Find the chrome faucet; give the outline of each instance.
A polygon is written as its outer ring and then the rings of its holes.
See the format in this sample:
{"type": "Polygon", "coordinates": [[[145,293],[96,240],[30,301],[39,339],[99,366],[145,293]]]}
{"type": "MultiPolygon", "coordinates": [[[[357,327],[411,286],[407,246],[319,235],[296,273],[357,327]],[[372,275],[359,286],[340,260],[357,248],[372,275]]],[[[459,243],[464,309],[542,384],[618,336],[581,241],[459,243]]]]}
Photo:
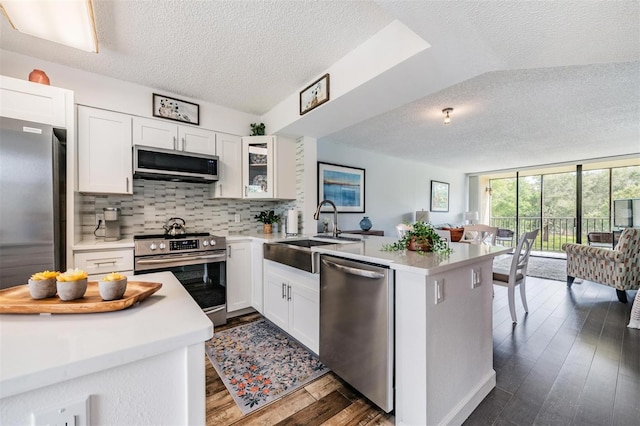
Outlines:
{"type": "Polygon", "coordinates": [[[319,218],[321,208],[324,204],[328,204],[332,206],[334,211],[334,225],[332,233],[333,237],[337,237],[341,231],[338,228],[338,213],[337,208],[334,202],[330,200],[326,199],[318,204],[316,211],[313,217],[315,221],[320,219],[319,218]]]}

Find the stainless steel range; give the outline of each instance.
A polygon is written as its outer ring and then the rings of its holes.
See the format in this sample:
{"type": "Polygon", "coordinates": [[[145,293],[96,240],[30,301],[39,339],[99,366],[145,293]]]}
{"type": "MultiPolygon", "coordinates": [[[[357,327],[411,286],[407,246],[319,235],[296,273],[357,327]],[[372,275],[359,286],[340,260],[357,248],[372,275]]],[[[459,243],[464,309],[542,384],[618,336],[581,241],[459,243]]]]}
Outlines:
{"type": "Polygon", "coordinates": [[[227,254],[225,237],[212,236],[208,233],[185,233],[180,235],[173,236],[160,234],[154,235],[142,235],[134,236],[134,274],[168,271],[172,272],[202,309],[216,325],[226,324],[226,264],[227,254]]]}

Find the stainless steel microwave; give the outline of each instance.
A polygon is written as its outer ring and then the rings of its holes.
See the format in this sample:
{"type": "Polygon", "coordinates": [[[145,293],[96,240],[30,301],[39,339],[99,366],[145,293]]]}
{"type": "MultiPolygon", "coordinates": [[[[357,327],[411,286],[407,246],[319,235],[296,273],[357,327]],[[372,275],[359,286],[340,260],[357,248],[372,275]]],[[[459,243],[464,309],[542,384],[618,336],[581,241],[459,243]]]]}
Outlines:
{"type": "Polygon", "coordinates": [[[163,149],[159,148],[136,145],[134,147],[133,160],[134,177],[159,180],[180,181],[203,183],[213,182],[218,180],[219,163],[219,156],[196,153],[163,149]]]}

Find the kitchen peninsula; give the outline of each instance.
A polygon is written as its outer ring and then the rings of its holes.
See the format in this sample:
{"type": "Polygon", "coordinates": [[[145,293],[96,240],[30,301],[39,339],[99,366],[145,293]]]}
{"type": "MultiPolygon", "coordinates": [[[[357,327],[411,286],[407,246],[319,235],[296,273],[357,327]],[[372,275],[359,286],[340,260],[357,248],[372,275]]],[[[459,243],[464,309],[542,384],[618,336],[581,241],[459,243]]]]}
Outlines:
{"type": "Polygon", "coordinates": [[[205,425],[205,377],[203,360],[204,342],[213,336],[212,323],[170,272],[135,275],[135,281],[162,282],[161,290],[139,303],[121,311],[85,314],[0,314],[0,424],[33,424],[32,414],[51,412],[90,397],[89,412],[91,424],[135,424],[139,425],[182,424],[205,425]]]}
{"type": "Polygon", "coordinates": [[[384,265],[395,271],[395,424],[412,425],[461,424],[495,386],[496,380],[493,368],[492,305],[492,263],[495,256],[510,252],[511,248],[475,244],[451,243],[452,252],[449,256],[430,253],[422,255],[410,251],[388,252],[382,250],[382,245],[396,241],[392,238],[364,237],[361,242],[315,247],[311,250],[353,260],[384,265]]]}

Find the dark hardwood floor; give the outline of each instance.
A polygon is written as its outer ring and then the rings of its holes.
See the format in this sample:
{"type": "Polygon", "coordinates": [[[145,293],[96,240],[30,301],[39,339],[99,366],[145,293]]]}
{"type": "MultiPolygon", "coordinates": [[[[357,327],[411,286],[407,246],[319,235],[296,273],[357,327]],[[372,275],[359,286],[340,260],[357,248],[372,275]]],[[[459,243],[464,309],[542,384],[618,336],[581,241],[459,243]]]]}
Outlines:
{"type": "MultiPolygon", "coordinates": [[[[571,290],[567,290],[565,283],[529,277],[527,281],[527,298],[530,312],[525,316],[516,291],[518,325],[512,325],[508,307],[506,288],[495,286],[494,313],[494,368],[497,374],[497,385],[466,421],[465,425],[616,425],[640,426],[640,330],[627,328],[634,292],[629,292],[630,303],[625,305],[618,302],[614,289],[589,282],[574,284],[571,290]]],[[[373,425],[394,424],[394,417],[378,409],[334,374],[330,373],[270,405],[243,417],[243,416],[205,355],[207,383],[207,425],[373,425]]],[[[257,313],[230,320],[228,325],[215,329],[217,331],[261,318],[257,313]]]]}

